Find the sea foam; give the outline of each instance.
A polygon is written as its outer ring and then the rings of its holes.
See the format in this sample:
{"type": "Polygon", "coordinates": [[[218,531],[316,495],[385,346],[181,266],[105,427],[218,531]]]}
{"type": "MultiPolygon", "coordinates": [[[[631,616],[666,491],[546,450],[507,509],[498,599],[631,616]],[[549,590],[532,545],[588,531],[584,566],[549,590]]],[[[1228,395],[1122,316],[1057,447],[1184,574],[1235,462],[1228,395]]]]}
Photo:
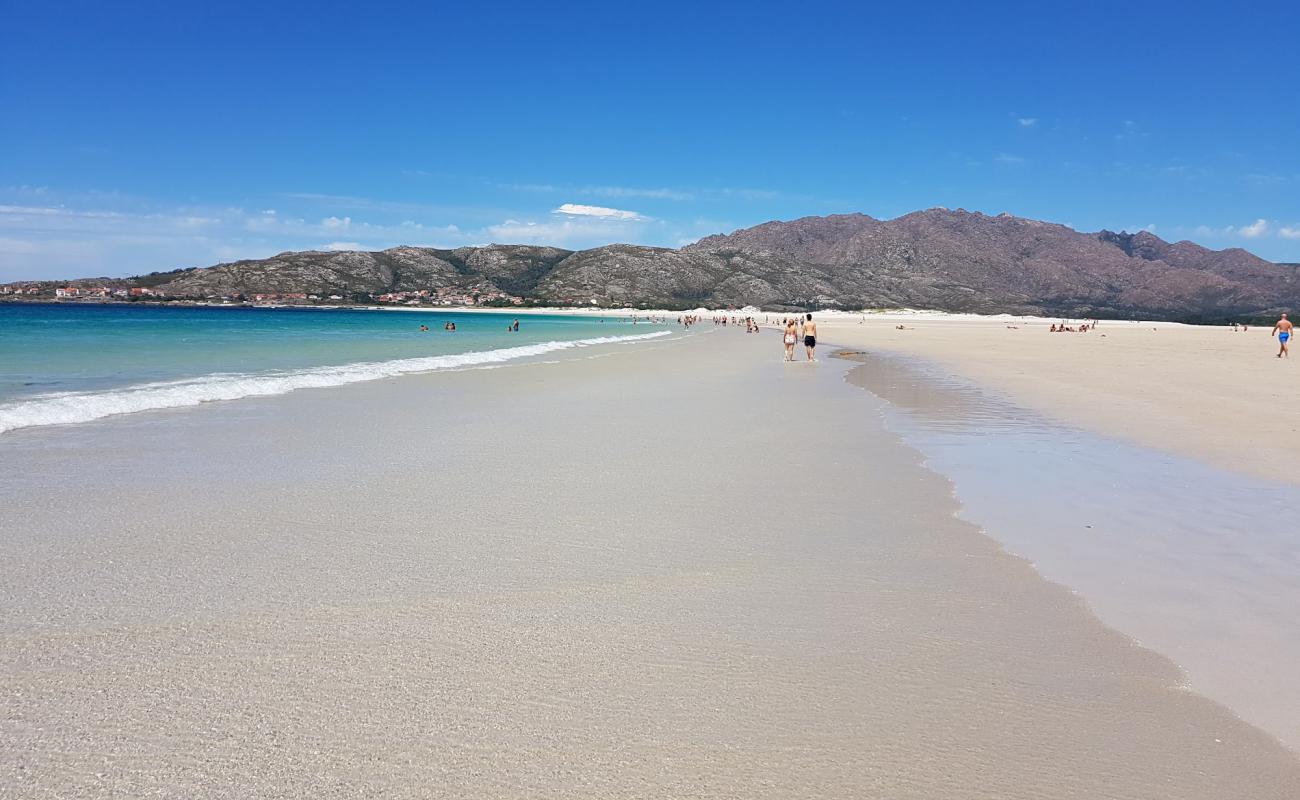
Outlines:
{"type": "Polygon", "coordinates": [[[324,388],[408,374],[492,364],[574,348],[605,344],[627,343],[670,335],[670,330],[645,334],[602,337],[563,341],[551,341],[498,349],[451,354],[260,373],[219,373],[189,379],[141,384],[108,390],[44,394],[0,405],[0,433],[31,427],[87,422],[109,416],[152,410],[191,406],[209,402],[282,394],[305,388],[324,388]]]}

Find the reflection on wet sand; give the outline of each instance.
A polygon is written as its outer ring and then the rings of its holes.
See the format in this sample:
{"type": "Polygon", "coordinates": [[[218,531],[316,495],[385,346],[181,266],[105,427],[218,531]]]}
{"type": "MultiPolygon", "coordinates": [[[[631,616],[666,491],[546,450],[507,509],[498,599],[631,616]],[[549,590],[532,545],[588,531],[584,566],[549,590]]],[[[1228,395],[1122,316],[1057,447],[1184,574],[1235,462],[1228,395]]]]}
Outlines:
{"type": "Polygon", "coordinates": [[[1078,591],[1107,623],[1175,660],[1186,672],[1192,687],[1224,703],[1296,748],[1300,746],[1300,696],[1293,691],[1290,665],[1300,662],[1300,625],[1292,611],[1300,605],[1300,546],[1287,521],[1300,501],[1300,491],[1058,424],[923,361],[843,350],[837,355],[860,363],[847,379],[888,402],[884,417],[890,428],[927,456],[927,465],[948,477],[962,506],[961,516],[977,524],[1014,553],[1032,560],[1041,573],[1078,591]]]}

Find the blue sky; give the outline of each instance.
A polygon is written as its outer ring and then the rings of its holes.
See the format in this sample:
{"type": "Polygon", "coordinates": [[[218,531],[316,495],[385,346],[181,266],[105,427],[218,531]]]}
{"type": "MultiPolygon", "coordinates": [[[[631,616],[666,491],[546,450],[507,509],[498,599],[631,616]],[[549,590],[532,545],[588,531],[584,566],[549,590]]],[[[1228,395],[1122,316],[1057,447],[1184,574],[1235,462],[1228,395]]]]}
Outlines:
{"type": "Polygon", "coordinates": [[[1189,239],[1217,248],[1241,245],[1270,259],[1300,261],[1300,64],[1300,4],[1054,3],[798,4],[553,3],[537,5],[402,3],[0,2],[0,279],[129,274],[307,249],[534,242],[577,248],[618,241],[671,246],[768,220],[853,211],[887,218],[935,205],[1059,221],[1082,230],[1148,228],[1168,240],[1189,239]]]}

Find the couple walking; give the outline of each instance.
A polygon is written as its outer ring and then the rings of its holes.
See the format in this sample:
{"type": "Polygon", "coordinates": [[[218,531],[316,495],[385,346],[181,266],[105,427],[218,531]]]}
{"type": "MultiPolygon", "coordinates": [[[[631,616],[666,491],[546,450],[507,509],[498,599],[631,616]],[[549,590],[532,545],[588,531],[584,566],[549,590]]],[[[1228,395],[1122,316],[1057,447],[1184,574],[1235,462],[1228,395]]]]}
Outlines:
{"type": "Polygon", "coordinates": [[[790,362],[794,361],[795,347],[800,337],[806,349],[807,361],[816,361],[815,352],[817,327],[812,318],[812,313],[807,313],[806,319],[792,318],[785,320],[785,325],[783,339],[785,350],[785,361],[790,362]]]}

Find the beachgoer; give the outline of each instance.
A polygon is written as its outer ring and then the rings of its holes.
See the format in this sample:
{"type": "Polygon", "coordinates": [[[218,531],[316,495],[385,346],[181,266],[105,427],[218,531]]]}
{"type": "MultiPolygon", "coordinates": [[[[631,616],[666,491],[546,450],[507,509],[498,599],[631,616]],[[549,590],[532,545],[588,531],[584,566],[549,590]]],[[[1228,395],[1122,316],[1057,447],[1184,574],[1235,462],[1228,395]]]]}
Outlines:
{"type": "Polygon", "coordinates": [[[785,361],[790,362],[794,361],[794,351],[797,340],[796,327],[793,320],[787,320],[785,326],[783,337],[783,341],[785,352],[785,361]]]}
{"type": "Polygon", "coordinates": [[[806,315],[807,320],[803,327],[804,331],[804,345],[806,349],[807,357],[808,361],[816,362],[815,353],[817,326],[812,319],[812,313],[806,315]]]}
{"type": "Polygon", "coordinates": [[[1289,357],[1288,342],[1292,332],[1293,325],[1288,319],[1286,313],[1283,313],[1273,329],[1271,335],[1276,334],[1280,343],[1280,347],[1277,358],[1289,357]]]}

